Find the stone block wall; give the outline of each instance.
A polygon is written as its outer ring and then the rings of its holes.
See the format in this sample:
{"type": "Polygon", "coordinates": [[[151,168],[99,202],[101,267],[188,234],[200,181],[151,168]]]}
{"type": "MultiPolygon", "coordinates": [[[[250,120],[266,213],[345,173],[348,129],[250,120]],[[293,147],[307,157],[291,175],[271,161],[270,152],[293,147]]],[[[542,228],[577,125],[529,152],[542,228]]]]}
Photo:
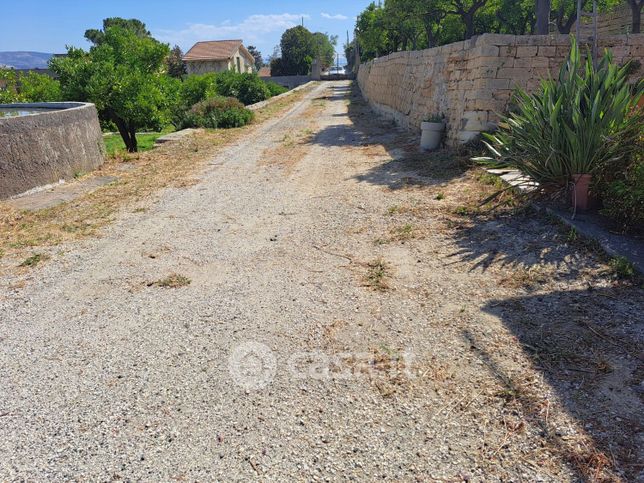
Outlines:
{"type": "MultiPolygon", "coordinates": [[[[632,12],[630,6],[625,3],[616,7],[612,11],[601,13],[598,20],[598,37],[600,38],[613,35],[628,34],[632,33],[632,12]]],[[[580,38],[584,39],[593,35],[592,19],[586,17],[581,25],[580,38]]],[[[576,34],[576,22],[571,29],[572,34],[576,34]]],[[[644,25],[644,8],[640,17],[644,25]]]]}
{"type": "MultiPolygon", "coordinates": [[[[499,114],[506,111],[514,89],[520,87],[531,91],[538,87],[541,79],[556,75],[570,48],[570,36],[521,36],[486,34],[469,40],[422,51],[399,52],[362,64],[358,73],[358,83],[363,94],[375,110],[394,119],[402,126],[419,131],[421,122],[429,115],[443,113],[448,124],[447,140],[449,144],[465,143],[473,139],[482,131],[494,128],[499,119],[499,114]]],[[[601,48],[611,49],[616,61],[622,63],[631,59],[644,60],[644,34],[607,37],[601,40],[601,48]]],[[[642,66],[633,76],[642,76],[642,66]]]]}

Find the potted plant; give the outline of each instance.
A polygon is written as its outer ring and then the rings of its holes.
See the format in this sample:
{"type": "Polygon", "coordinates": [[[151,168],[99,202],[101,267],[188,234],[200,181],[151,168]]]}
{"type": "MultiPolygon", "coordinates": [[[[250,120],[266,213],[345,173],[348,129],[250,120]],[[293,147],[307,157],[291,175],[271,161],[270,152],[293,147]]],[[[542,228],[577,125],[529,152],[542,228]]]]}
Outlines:
{"type": "Polygon", "coordinates": [[[644,112],[636,107],[644,92],[644,82],[630,86],[627,81],[627,66],[620,67],[615,64],[609,51],[595,66],[590,53],[583,61],[576,43],[573,39],[570,55],[562,67],[558,78],[545,80],[534,95],[519,89],[516,96],[517,109],[509,114],[499,125],[499,131],[494,134],[483,134],[493,158],[477,158],[485,162],[502,163],[519,171],[538,184],[542,192],[568,192],[573,206],[577,211],[591,208],[591,189],[598,175],[611,170],[622,160],[627,159],[637,150],[642,132],[644,112]]]}
{"type": "Polygon", "coordinates": [[[446,126],[443,115],[434,114],[425,118],[421,124],[421,140],[420,144],[422,149],[426,151],[436,150],[441,144],[446,126]]]}

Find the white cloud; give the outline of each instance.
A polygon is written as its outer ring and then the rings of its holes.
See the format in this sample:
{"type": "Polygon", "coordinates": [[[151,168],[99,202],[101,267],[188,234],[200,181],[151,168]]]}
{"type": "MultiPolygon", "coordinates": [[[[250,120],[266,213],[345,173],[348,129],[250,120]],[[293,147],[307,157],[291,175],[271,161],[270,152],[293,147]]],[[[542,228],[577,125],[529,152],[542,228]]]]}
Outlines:
{"type": "Polygon", "coordinates": [[[215,25],[198,23],[190,24],[185,28],[180,30],[157,30],[152,33],[158,40],[175,45],[179,45],[185,49],[190,48],[196,41],[211,40],[242,39],[246,45],[261,44],[268,35],[275,33],[280,33],[301,23],[302,19],[310,19],[310,15],[286,13],[282,14],[262,15],[252,15],[238,23],[234,23],[228,20],[215,25]]]}
{"type": "Polygon", "coordinates": [[[339,20],[341,21],[346,20],[349,18],[346,16],[341,14],[333,15],[324,12],[320,14],[323,18],[331,20],[339,20]]]}

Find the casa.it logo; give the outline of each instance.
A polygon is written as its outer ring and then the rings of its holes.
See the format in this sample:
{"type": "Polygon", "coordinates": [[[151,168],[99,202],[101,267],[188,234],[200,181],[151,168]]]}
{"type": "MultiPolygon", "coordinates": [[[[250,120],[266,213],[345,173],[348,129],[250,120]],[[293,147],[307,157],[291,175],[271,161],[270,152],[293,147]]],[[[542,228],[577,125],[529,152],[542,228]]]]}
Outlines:
{"type": "Polygon", "coordinates": [[[263,344],[255,342],[247,342],[236,347],[230,354],[228,363],[229,367],[229,371],[235,384],[247,390],[257,390],[262,389],[269,385],[273,380],[276,374],[277,368],[277,361],[275,355],[269,347],[263,344]]]}

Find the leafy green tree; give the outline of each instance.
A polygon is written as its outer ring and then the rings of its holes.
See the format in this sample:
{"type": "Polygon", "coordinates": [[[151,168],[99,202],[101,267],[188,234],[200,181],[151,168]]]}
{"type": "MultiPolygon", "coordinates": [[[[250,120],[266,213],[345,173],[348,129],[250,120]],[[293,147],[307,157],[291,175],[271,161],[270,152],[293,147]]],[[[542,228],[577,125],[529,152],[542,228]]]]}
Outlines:
{"type": "Polygon", "coordinates": [[[437,46],[440,42],[441,28],[443,21],[447,15],[446,4],[445,0],[426,0],[422,1],[412,0],[408,0],[410,10],[416,14],[422,23],[426,40],[426,46],[429,48],[437,46]]]}
{"type": "MultiPolygon", "coordinates": [[[[566,34],[570,33],[577,20],[577,0],[552,0],[552,15],[554,18],[559,33],[566,34]]],[[[598,8],[601,13],[609,10],[622,3],[622,0],[598,0],[598,8]]],[[[585,9],[591,4],[590,0],[582,0],[582,8],[585,9]]]]}
{"type": "Polygon", "coordinates": [[[31,72],[20,77],[19,82],[19,86],[20,92],[25,101],[30,102],[54,102],[63,101],[60,82],[47,75],[31,72]]]}
{"type": "Polygon", "coordinates": [[[337,43],[338,36],[330,36],[325,33],[317,32],[313,34],[314,50],[311,57],[320,59],[322,69],[326,69],[335,63],[335,47],[337,43]]]}
{"type": "Polygon", "coordinates": [[[254,46],[248,46],[247,49],[250,54],[254,57],[255,61],[255,68],[258,72],[265,65],[261,52],[254,46]]]}
{"type": "MultiPolygon", "coordinates": [[[[533,34],[535,29],[537,13],[534,0],[501,0],[500,4],[494,7],[496,19],[498,19],[499,24],[498,28],[493,30],[502,33],[517,35],[533,34]]],[[[546,26],[547,28],[548,18],[546,14],[546,26]]]]}
{"type": "Polygon", "coordinates": [[[183,59],[183,52],[179,46],[175,45],[175,47],[171,50],[169,55],[166,60],[167,72],[169,76],[176,78],[181,78],[187,74],[187,70],[186,65],[183,59]]]}
{"type": "Polygon", "coordinates": [[[12,69],[0,69],[0,103],[10,103],[21,102],[24,100],[18,90],[18,80],[16,71],[12,69]]]}
{"type": "Polygon", "coordinates": [[[476,32],[476,16],[487,4],[488,0],[450,0],[450,8],[447,12],[460,17],[465,29],[464,38],[467,39],[471,38],[476,32]]]}
{"type": "Polygon", "coordinates": [[[355,50],[355,42],[351,42],[344,45],[344,50],[345,56],[347,60],[347,66],[346,68],[348,72],[355,72],[355,60],[356,55],[355,50]]]}
{"type": "Polygon", "coordinates": [[[385,28],[385,13],[384,8],[373,2],[358,16],[356,27],[356,34],[358,38],[361,55],[361,58],[367,60],[391,53],[387,47],[388,39],[388,33],[385,28]]]}
{"type": "Polygon", "coordinates": [[[280,44],[281,56],[279,62],[274,61],[276,67],[278,71],[277,75],[308,75],[315,53],[315,42],[313,34],[303,26],[298,26],[293,28],[286,30],[282,36],[280,44]]]}
{"type": "Polygon", "coordinates": [[[137,19],[125,19],[118,17],[113,17],[111,18],[107,18],[103,20],[103,30],[91,29],[86,30],[85,37],[87,40],[95,45],[101,44],[104,41],[106,29],[113,27],[117,27],[128,31],[141,38],[150,37],[151,33],[147,29],[144,23],[137,19]]]}
{"type": "Polygon", "coordinates": [[[169,47],[146,35],[142,35],[130,29],[115,25],[106,27],[96,44],[87,52],[77,48],[69,47],[67,57],[55,58],[50,62],[51,69],[59,76],[64,99],[91,102],[95,104],[102,120],[114,122],[129,152],[137,152],[136,132],[141,129],[159,129],[169,122],[169,108],[175,102],[180,82],[165,75],[165,61],[169,53],[169,47]]]}

